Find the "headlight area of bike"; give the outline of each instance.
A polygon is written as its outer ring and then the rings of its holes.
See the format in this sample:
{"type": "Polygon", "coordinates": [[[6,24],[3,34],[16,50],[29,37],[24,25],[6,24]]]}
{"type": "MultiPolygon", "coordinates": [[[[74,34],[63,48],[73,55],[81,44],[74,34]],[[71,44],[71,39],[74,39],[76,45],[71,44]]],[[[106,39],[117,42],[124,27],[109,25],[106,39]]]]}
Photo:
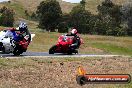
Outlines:
{"type": "Polygon", "coordinates": [[[58,42],[68,42],[67,36],[63,37],[65,36],[62,36],[58,38],[58,42]]]}
{"type": "Polygon", "coordinates": [[[67,37],[65,37],[61,40],[64,42],[68,42],[68,41],[67,37]]]}

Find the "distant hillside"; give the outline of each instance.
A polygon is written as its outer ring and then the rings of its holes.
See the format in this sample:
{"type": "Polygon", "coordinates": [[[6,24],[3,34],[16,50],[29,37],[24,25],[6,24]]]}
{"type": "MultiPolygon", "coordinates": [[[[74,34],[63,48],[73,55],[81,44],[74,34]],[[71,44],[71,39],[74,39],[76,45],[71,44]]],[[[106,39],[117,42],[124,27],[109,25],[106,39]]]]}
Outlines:
{"type": "MultiPolygon", "coordinates": [[[[37,6],[38,6],[41,1],[45,1],[43,0],[11,0],[15,2],[21,3],[21,6],[22,4],[24,8],[30,11],[35,11],[37,6]]],[[[100,3],[101,4],[102,1],[105,1],[103,0],[86,0],[87,4],[86,5],[86,9],[93,13],[97,13],[97,7],[100,3]]],[[[60,0],[56,0],[59,1],[61,7],[63,12],[66,13],[70,12],[71,10],[76,4],[71,3],[60,0]]],[[[122,4],[131,0],[112,0],[113,2],[118,4],[122,4]]]]}
{"type": "MultiPolygon", "coordinates": [[[[43,0],[11,0],[13,4],[14,2],[16,6],[17,4],[18,6],[17,7],[13,6],[15,10],[16,9],[18,8],[18,7],[22,9],[22,8],[26,10],[31,11],[31,12],[36,11],[37,8],[36,8],[40,3],[41,1],[45,1],[43,0]]],[[[87,4],[86,5],[86,9],[90,11],[92,13],[96,14],[97,12],[97,7],[100,3],[101,4],[102,1],[105,1],[103,0],[86,0],[87,4]]],[[[70,12],[72,8],[76,5],[78,4],[75,4],[67,2],[60,0],[56,0],[59,1],[61,7],[63,12],[66,13],[70,12]]],[[[121,5],[122,4],[131,0],[112,0],[113,2],[121,5]]]]}
{"type": "MultiPolygon", "coordinates": [[[[40,2],[44,0],[11,0],[11,1],[10,5],[9,3],[5,3],[4,1],[4,3],[0,3],[0,7],[4,6],[2,5],[8,6],[8,7],[13,9],[15,11],[17,19],[18,18],[24,18],[24,19],[26,18],[25,14],[25,10],[28,10],[29,13],[35,12],[37,8],[37,7],[40,3],[40,2]]],[[[103,0],[86,0],[86,9],[90,11],[91,13],[96,14],[97,14],[97,6],[103,2],[101,1],[105,1],[103,0]]],[[[61,7],[63,12],[66,13],[70,12],[72,8],[76,5],[78,4],[75,4],[67,2],[60,0],[56,0],[59,1],[61,7]]],[[[111,0],[115,3],[120,4],[120,5],[125,3],[129,1],[130,3],[130,0],[111,0]]]]}
{"type": "MultiPolygon", "coordinates": [[[[103,0],[86,0],[87,4],[86,5],[86,9],[93,13],[94,14],[98,13],[97,12],[97,6],[101,4],[103,2],[101,1],[105,1],[103,0]]],[[[130,0],[111,0],[115,3],[121,5],[127,2],[130,2],[130,0]]]]}
{"type": "MultiPolygon", "coordinates": [[[[28,20],[26,15],[25,14],[25,10],[26,10],[21,3],[15,2],[7,3],[9,2],[4,2],[0,3],[0,8],[4,6],[5,6],[14,10],[15,14],[15,26],[17,26],[20,21],[23,21],[28,23],[29,25],[30,23],[30,28],[35,28],[36,26],[37,24],[38,26],[38,23],[33,21],[28,20]]],[[[30,10],[29,12],[31,12],[30,10]]]]}
{"type": "MultiPolygon", "coordinates": [[[[45,1],[43,0],[11,0],[14,2],[21,3],[21,6],[22,4],[24,8],[30,11],[34,11],[38,8],[36,8],[40,3],[41,1],[45,1]],[[25,5],[25,3],[26,3],[26,4],[25,5]]],[[[61,7],[63,12],[68,13],[72,8],[73,7],[76,5],[74,4],[60,0],[56,0],[59,1],[61,7]]]]}

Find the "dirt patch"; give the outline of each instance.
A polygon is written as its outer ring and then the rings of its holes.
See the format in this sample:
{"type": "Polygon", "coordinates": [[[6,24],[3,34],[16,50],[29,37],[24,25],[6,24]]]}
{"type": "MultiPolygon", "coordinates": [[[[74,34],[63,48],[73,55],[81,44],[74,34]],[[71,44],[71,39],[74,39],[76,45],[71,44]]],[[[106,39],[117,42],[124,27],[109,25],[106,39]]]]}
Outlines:
{"type": "Polygon", "coordinates": [[[58,60],[60,61],[55,60],[55,58],[52,60],[44,62],[43,61],[38,59],[34,59],[32,65],[31,63],[16,67],[6,68],[6,69],[2,67],[0,69],[0,87],[5,88],[45,88],[93,88],[93,87],[97,88],[109,87],[109,88],[117,86],[115,87],[126,86],[122,84],[120,85],[103,84],[105,85],[99,84],[92,84],[81,86],[79,86],[76,82],[76,75],[78,74],[77,69],[78,66],[82,66],[86,69],[87,73],[92,74],[131,74],[132,70],[132,58],[123,58],[117,57],[115,58],[99,58],[91,59],[83,58],[82,60],[74,61],[66,60],[68,61],[58,60]]]}

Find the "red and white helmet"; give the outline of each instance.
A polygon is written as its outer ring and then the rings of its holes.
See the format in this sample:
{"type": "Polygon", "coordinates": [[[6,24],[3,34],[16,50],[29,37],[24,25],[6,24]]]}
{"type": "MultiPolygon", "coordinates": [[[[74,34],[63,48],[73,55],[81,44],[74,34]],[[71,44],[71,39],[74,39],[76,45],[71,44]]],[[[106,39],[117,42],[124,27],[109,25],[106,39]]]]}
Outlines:
{"type": "Polygon", "coordinates": [[[76,30],[75,28],[71,30],[72,35],[73,34],[77,34],[77,28],[76,30]]]}

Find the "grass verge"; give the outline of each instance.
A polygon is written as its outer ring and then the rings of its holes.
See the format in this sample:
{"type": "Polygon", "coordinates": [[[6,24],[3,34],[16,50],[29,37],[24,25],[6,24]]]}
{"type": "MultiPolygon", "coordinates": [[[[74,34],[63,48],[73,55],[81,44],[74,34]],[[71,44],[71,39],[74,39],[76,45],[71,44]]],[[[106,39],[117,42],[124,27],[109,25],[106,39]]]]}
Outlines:
{"type": "MultiPolygon", "coordinates": [[[[107,36],[91,35],[80,35],[84,42],[85,43],[80,46],[79,52],[85,54],[113,54],[128,55],[132,55],[132,38],[130,37],[119,37],[107,36]]],[[[57,40],[60,35],[63,35],[60,33],[54,33],[56,32],[51,33],[39,31],[34,31],[34,32],[36,35],[34,39],[33,40],[33,41],[29,47],[28,51],[43,52],[48,52],[49,48],[53,45],[57,43],[57,40]]]]}

